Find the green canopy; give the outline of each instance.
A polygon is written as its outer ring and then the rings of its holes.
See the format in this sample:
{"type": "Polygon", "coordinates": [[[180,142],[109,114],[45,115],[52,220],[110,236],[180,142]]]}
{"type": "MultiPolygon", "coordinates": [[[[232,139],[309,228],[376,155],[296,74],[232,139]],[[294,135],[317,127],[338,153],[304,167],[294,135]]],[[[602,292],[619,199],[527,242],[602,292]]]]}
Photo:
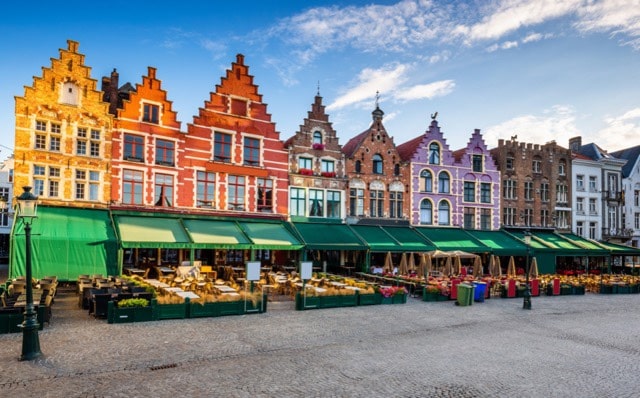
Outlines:
{"type": "Polygon", "coordinates": [[[167,248],[182,249],[194,247],[192,242],[182,223],[180,218],[166,217],[138,216],[130,216],[116,215],[114,218],[120,242],[121,248],[167,248]]]}
{"type": "Polygon", "coordinates": [[[385,231],[381,226],[367,225],[350,225],[349,227],[365,242],[371,252],[387,252],[391,251],[398,252],[405,251],[401,244],[385,231]]]}
{"type": "Polygon", "coordinates": [[[423,252],[435,250],[435,246],[429,242],[419,233],[412,227],[404,226],[384,226],[383,228],[395,241],[399,242],[403,250],[409,252],[423,252]]]}
{"type": "Polygon", "coordinates": [[[368,248],[353,231],[346,224],[324,223],[318,223],[294,222],[293,224],[304,242],[305,248],[316,250],[365,250],[368,248]]]}
{"type": "MultiPolygon", "coordinates": [[[[580,246],[584,249],[589,250],[588,256],[604,256],[609,254],[609,250],[607,249],[601,244],[595,241],[593,241],[572,233],[558,233],[558,235],[570,241],[572,244],[580,246]]],[[[640,251],[637,252],[640,253],[640,251]]]]}
{"type": "Polygon", "coordinates": [[[183,224],[193,242],[199,247],[227,249],[251,249],[251,243],[235,221],[206,220],[198,219],[184,219],[183,224]]]}
{"type": "Polygon", "coordinates": [[[480,253],[491,252],[491,248],[487,246],[480,241],[476,239],[465,231],[459,228],[431,227],[416,227],[417,231],[424,236],[439,249],[445,251],[460,250],[473,253],[480,253]]]}
{"type": "Polygon", "coordinates": [[[293,232],[288,229],[283,222],[249,221],[238,220],[238,224],[242,230],[252,242],[251,249],[295,250],[300,250],[304,245],[295,237],[293,232]]]}
{"type": "MultiPolygon", "coordinates": [[[[118,275],[117,250],[117,241],[109,215],[107,210],[60,207],[38,206],[38,217],[33,220],[31,233],[32,263],[32,273],[34,278],[41,278],[45,276],[57,276],[60,281],[76,280],[79,274],[118,275]]],[[[12,278],[26,274],[24,224],[17,218],[12,233],[11,242],[12,246],[9,277],[12,278]]]]}
{"type": "Polygon", "coordinates": [[[499,256],[520,255],[526,255],[527,249],[523,242],[502,231],[474,230],[467,230],[466,232],[473,237],[490,248],[492,253],[499,256]]]}
{"type": "Polygon", "coordinates": [[[633,247],[625,245],[617,244],[609,242],[598,242],[599,245],[610,252],[611,255],[637,256],[640,256],[640,249],[633,247]]]}

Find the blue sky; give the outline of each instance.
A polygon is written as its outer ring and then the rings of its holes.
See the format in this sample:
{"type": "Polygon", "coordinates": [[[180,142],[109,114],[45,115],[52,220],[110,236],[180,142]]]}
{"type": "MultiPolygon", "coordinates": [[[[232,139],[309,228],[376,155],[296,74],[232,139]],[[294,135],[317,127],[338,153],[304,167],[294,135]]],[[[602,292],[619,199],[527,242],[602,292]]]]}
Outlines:
{"type": "MultiPolygon", "coordinates": [[[[116,67],[122,82],[140,83],[149,66],[154,66],[185,130],[238,53],[242,53],[283,140],[294,134],[306,116],[318,88],[342,144],[369,127],[376,96],[385,115],[384,124],[397,145],[425,132],[434,111],[451,149],[464,148],[474,128],[480,128],[489,147],[497,146],[497,139],[517,135],[519,141],[541,143],[553,140],[566,147],[569,138],[581,134],[584,143],[594,142],[611,151],[640,144],[640,0],[601,1],[591,0],[569,0],[429,1],[425,0],[377,1],[264,1],[226,2],[185,0],[166,6],[131,0],[100,3],[73,0],[64,2],[9,2],[0,17],[0,50],[0,145],[14,147],[14,96],[24,96],[24,88],[65,48],[67,39],[77,40],[94,79],[99,81],[116,67]]],[[[0,146],[0,160],[9,152],[0,146]]]]}

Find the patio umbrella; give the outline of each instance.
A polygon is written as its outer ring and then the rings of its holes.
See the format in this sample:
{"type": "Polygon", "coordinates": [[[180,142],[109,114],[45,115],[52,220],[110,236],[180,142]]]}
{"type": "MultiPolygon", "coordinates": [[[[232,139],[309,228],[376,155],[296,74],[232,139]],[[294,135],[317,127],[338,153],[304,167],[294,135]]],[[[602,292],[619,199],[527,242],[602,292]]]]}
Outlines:
{"type": "Polygon", "coordinates": [[[433,259],[436,258],[447,258],[451,256],[452,255],[448,252],[446,252],[439,250],[434,250],[426,253],[433,259]]]}
{"type": "Polygon", "coordinates": [[[432,270],[433,265],[432,264],[431,256],[427,254],[424,255],[425,262],[425,266],[424,273],[425,271],[425,276],[428,277],[432,270]]]}
{"type": "Polygon", "coordinates": [[[476,278],[481,277],[483,273],[483,270],[481,261],[480,256],[476,256],[474,260],[473,269],[473,276],[476,278]]]}
{"type": "Polygon", "coordinates": [[[392,259],[391,254],[391,252],[388,252],[385,258],[385,261],[383,269],[384,272],[393,273],[393,268],[394,268],[392,259]]]}
{"type": "Polygon", "coordinates": [[[446,260],[444,270],[443,272],[444,276],[451,276],[452,272],[452,270],[451,257],[447,257],[446,260]]]}
{"type": "Polygon", "coordinates": [[[529,274],[529,278],[534,279],[536,279],[538,276],[538,267],[536,257],[532,257],[532,261],[530,265],[529,274]]]}
{"type": "Polygon", "coordinates": [[[421,278],[425,277],[426,257],[426,254],[422,253],[421,255],[420,253],[420,262],[417,268],[417,275],[420,279],[421,278]]]}
{"type": "Polygon", "coordinates": [[[414,258],[414,254],[413,252],[409,254],[408,265],[408,270],[411,271],[416,271],[415,259],[414,258]]]}
{"type": "Polygon", "coordinates": [[[489,273],[492,277],[495,277],[496,275],[496,270],[495,257],[494,255],[490,255],[489,258],[489,265],[488,269],[489,273]]]}
{"type": "Polygon", "coordinates": [[[507,273],[507,277],[516,277],[516,269],[515,265],[514,258],[515,257],[511,256],[508,264],[507,273]]]}
{"type": "Polygon", "coordinates": [[[402,253],[401,259],[399,267],[398,272],[400,275],[405,275],[408,273],[407,258],[406,253],[402,253]]]}
{"type": "Polygon", "coordinates": [[[461,273],[462,264],[461,263],[461,257],[457,255],[454,258],[454,265],[453,274],[456,275],[460,275],[461,273]]]}
{"type": "Polygon", "coordinates": [[[493,275],[497,278],[501,278],[502,277],[502,273],[501,262],[500,257],[496,255],[495,258],[495,275],[493,275]]]}
{"type": "Polygon", "coordinates": [[[448,253],[453,256],[457,256],[461,258],[475,258],[476,256],[475,254],[459,250],[455,250],[448,253]]]}

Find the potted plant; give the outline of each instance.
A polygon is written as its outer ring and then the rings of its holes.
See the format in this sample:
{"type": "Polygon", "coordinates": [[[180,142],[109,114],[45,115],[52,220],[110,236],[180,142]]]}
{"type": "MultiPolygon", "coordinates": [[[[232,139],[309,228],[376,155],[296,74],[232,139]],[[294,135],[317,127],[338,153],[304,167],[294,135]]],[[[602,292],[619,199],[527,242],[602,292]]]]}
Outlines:
{"type": "Polygon", "coordinates": [[[441,294],[441,290],[438,286],[434,285],[428,285],[424,287],[423,292],[423,301],[441,301],[441,297],[447,298],[441,294]]]}
{"type": "Polygon", "coordinates": [[[108,323],[119,323],[136,322],[149,321],[153,320],[153,309],[150,304],[150,301],[144,298],[131,298],[127,299],[124,299],[117,302],[113,301],[108,301],[108,323]]]}

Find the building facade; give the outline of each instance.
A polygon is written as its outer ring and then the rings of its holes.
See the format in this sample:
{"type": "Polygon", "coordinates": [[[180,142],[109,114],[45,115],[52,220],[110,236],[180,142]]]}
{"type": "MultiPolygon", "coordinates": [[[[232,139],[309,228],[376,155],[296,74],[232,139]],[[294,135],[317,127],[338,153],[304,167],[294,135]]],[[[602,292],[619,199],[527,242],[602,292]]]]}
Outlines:
{"type": "Polygon", "coordinates": [[[500,173],[477,128],[474,132],[466,147],[454,152],[450,150],[434,115],[429,127],[424,134],[398,146],[398,151],[404,161],[409,163],[411,200],[410,205],[410,223],[416,225],[458,226],[468,229],[496,230],[500,228],[500,173]]]}
{"type": "Polygon", "coordinates": [[[91,68],[85,65],[85,55],[78,53],[78,42],[68,40],[66,49],[60,49],[60,57],[52,60],[51,67],[43,69],[42,76],[34,77],[33,85],[25,87],[25,96],[15,98],[15,116],[16,117],[14,187],[33,186],[33,192],[44,204],[94,208],[106,208],[111,199],[110,165],[113,119],[108,106],[102,99],[102,92],[96,89],[96,80],[90,76],[91,68]]]}
{"type": "Polygon", "coordinates": [[[598,240],[602,240],[602,202],[601,185],[602,165],[589,157],[574,151],[572,162],[572,201],[574,210],[572,222],[572,231],[576,234],[586,238],[598,240]]]}
{"type": "Polygon", "coordinates": [[[572,213],[571,196],[571,151],[558,145],[555,141],[550,142],[543,145],[517,142],[515,136],[508,140],[500,139],[496,148],[490,150],[501,173],[501,183],[502,195],[501,202],[501,218],[503,226],[544,227],[555,228],[563,232],[569,232],[571,228],[572,213]]]}
{"type": "Polygon", "coordinates": [[[11,157],[0,163],[0,264],[8,263],[10,235],[14,217],[13,206],[13,201],[14,195],[13,188],[14,158],[11,157]]]}
{"type": "Polygon", "coordinates": [[[345,176],[344,157],[341,151],[339,140],[322,103],[322,97],[318,94],[314,99],[311,109],[297,132],[284,143],[289,153],[289,214],[292,220],[301,219],[327,219],[344,220],[346,213],[345,201],[347,181],[345,176]]]}
{"type": "Polygon", "coordinates": [[[388,134],[382,122],[384,113],[377,105],[372,114],[373,121],[369,128],[351,139],[343,146],[342,151],[345,157],[346,170],[349,192],[347,218],[348,223],[370,223],[374,224],[389,223],[408,224],[409,206],[408,196],[409,192],[409,176],[407,167],[400,157],[392,138],[388,134]]]}

